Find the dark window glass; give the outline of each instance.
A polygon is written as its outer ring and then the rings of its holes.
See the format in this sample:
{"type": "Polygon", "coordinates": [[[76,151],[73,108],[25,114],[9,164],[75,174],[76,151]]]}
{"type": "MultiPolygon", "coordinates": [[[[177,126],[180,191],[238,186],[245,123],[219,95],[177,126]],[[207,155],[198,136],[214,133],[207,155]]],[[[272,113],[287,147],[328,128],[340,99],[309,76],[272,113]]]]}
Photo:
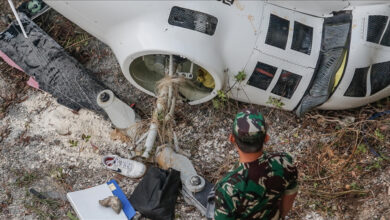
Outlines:
{"type": "Polygon", "coordinates": [[[386,46],[390,46],[390,24],[389,24],[385,33],[381,42],[381,45],[386,46]]]}
{"type": "Polygon", "coordinates": [[[372,95],[385,88],[390,85],[390,62],[385,62],[383,63],[373,64],[371,70],[371,78],[370,76],[371,82],[371,95],[372,95]]]}
{"type": "Polygon", "coordinates": [[[216,29],[217,23],[218,23],[218,19],[217,18],[213,16],[208,14],[179,7],[175,6],[171,9],[170,16],[169,15],[168,23],[172,25],[177,26],[184,28],[193,30],[210,35],[213,35],[216,29]]]}
{"type": "Polygon", "coordinates": [[[369,67],[365,67],[367,68],[360,68],[356,69],[352,80],[351,83],[348,88],[344,95],[344,96],[353,97],[365,97],[366,93],[366,83],[369,67]]]}
{"type": "Polygon", "coordinates": [[[288,37],[289,27],[289,21],[285,19],[279,17],[275,15],[271,14],[270,18],[269,27],[267,34],[265,43],[285,50],[286,46],[288,37]]]}
{"type": "Polygon", "coordinates": [[[305,25],[298,22],[294,22],[294,28],[292,44],[291,49],[310,55],[311,53],[312,44],[313,32],[313,28],[305,25]]]}
{"type": "Polygon", "coordinates": [[[387,21],[388,17],[387,16],[377,15],[371,15],[373,16],[369,16],[368,25],[367,37],[367,41],[375,43],[379,43],[381,37],[385,28],[387,21]]]}
{"type": "Polygon", "coordinates": [[[247,84],[261,89],[266,91],[273,78],[277,70],[277,68],[264,63],[258,62],[247,84]]]}
{"type": "Polygon", "coordinates": [[[295,74],[285,70],[283,70],[275,86],[272,90],[272,93],[289,99],[292,97],[295,91],[298,86],[302,76],[295,74]]]}

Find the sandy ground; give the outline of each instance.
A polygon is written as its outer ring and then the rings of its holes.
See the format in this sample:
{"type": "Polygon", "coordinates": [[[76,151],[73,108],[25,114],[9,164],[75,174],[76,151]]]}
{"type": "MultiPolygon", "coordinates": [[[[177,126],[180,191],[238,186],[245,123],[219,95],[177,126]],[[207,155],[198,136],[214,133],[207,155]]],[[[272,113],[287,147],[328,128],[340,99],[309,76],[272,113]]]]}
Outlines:
{"type": "MultiPolygon", "coordinates": [[[[65,196],[67,192],[83,189],[104,183],[113,178],[117,180],[126,194],[130,196],[139,181],[118,175],[105,169],[100,162],[103,155],[116,154],[127,158],[133,149],[133,145],[112,134],[114,130],[110,122],[102,116],[90,111],[84,110],[75,113],[57,103],[51,95],[32,88],[23,88],[23,74],[9,68],[0,62],[0,95],[0,106],[3,106],[0,112],[0,219],[69,219],[68,214],[76,216],[65,196]],[[48,200],[41,200],[28,192],[31,188],[47,196],[48,200]],[[18,81],[12,79],[15,75],[22,78],[18,81]]],[[[263,112],[269,125],[269,133],[272,139],[267,146],[267,150],[291,152],[296,158],[300,173],[301,189],[289,219],[390,219],[390,171],[388,161],[375,163],[378,159],[368,152],[364,152],[351,162],[357,166],[379,165],[361,174],[353,169],[337,174],[339,178],[321,181],[307,182],[307,176],[318,176],[309,172],[314,160],[323,160],[322,154],[329,149],[317,146],[327,146],[338,136],[330,135],[339,123],[330,121],[336,117],[338,121],[347,121],[351,117],[357,120],[368,117],[373,108],[366,110],[362,108],[357,110],[340,112],[315,112],[301,119],[297,118],[294,114],[274,109],[257,106],[263,112]],[[331,186],[334,193],[342,190],[347,180],[353,188],[368,191],[365,195],[344,195],[331,198],[323,198],[324,193],[314,194],[309,189],[320,189],[331,186]]],[[[191,155],[191,160],[200,174],[215,182],[229,169],[237,158],[237,154],[231,144],[227,141],[234,112],[248,104],[231,102],[228,109],[214,109],[210,103],[194,106],[179,104],[176,113],[177,132],[182,149],[191,155]]],[[[154,98],[145,95],[130,85],[122,75],[115,58],[108,47],[92,38],[76,52],[76,58],[83,60],[82,52],[88,54],[89,58],[83,64],[89,68],[124,101],[128,103],[136,103],[140,115],[146,120],[151,115],[154,98]]],[[[204,219],[196,209],[186,204],[180,195],[176,208],[176,219],[204,219]]],[[[390,136],[388,116],[376,126],[383,138],[379,148],[388,156],[390,136]]],[[[347,157],[352,148],[353,142],[346,145],[331,148],[336,165],[339,159],[347,157]]],[[[389,100],[381,101],[382,107],[374,107],[377,111],[389,109],[389,100]]]]}

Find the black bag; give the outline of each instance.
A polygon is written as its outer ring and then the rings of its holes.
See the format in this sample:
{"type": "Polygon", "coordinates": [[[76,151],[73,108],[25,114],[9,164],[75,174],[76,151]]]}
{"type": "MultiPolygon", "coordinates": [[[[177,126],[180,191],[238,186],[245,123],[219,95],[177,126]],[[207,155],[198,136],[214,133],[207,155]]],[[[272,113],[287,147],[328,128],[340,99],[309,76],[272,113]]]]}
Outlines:
{"type": "Polygon", "coordinates": [[[167,170],[163,170],[156,167],[150,167],[144,177],[135,189],[129,200],[133,207],[143,215],[154,220],[160,220],[174,219],[175,206],[180,187],[181,187],[180,172],[176,170],[172,169],[167,170]]]}

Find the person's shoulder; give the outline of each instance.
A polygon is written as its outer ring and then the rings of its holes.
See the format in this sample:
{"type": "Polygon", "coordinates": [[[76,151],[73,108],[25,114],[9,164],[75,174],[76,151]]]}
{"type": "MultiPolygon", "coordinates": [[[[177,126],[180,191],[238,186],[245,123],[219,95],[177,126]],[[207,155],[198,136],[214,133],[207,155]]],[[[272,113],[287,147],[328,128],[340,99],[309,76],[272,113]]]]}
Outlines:
{"type": "Polygon", "coordinates": [[[294,162],[293,156],[291,154],[284,152],[277,152],[275,153],[270,153],[268,156],[268,164],[273,172],[274,175],[282,176],[285,178],[292,180],[297,178],[297,168],[294,162]]]}
{"type": "Polygon", "coordinates": [[[293,156],[289,153],[285,152],[270,152],[272,153],[268,153],[268,159],[274,160],[278,163],[282,164],[286,164],[286,163],[291,166],[292,165],[294,164],[294,160],[293,156]]]}
{"type": "Polygon", "coordinates": [[[241,164],[239,164],[236,168],[230,171],[217,183],[216,188],[223,189],[224,189],[231,188],[229,189],[237,188],[238,185],[243,182],[245,178],[244,176],[245,171],[245,167],[241,164]]]}

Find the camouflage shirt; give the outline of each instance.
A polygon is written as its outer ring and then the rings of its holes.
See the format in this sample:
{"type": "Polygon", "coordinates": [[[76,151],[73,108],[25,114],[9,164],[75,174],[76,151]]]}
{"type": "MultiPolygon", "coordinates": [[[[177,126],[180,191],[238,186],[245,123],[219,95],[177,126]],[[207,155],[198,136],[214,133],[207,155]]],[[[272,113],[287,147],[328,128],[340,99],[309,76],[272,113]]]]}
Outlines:
{"type": "Polygon", "coordinates": [[[293,163],[291,155],[284,153],[268,153],[264,152],[262,156],[255,161],[248,163],[240,163],[222,179],[216,184],[215,191],[215,212],[214,214],[215,220],[228,219],[279,219],[279,206],[282,195],[290,195],[297,192],[297,170],[293,163]]]}

